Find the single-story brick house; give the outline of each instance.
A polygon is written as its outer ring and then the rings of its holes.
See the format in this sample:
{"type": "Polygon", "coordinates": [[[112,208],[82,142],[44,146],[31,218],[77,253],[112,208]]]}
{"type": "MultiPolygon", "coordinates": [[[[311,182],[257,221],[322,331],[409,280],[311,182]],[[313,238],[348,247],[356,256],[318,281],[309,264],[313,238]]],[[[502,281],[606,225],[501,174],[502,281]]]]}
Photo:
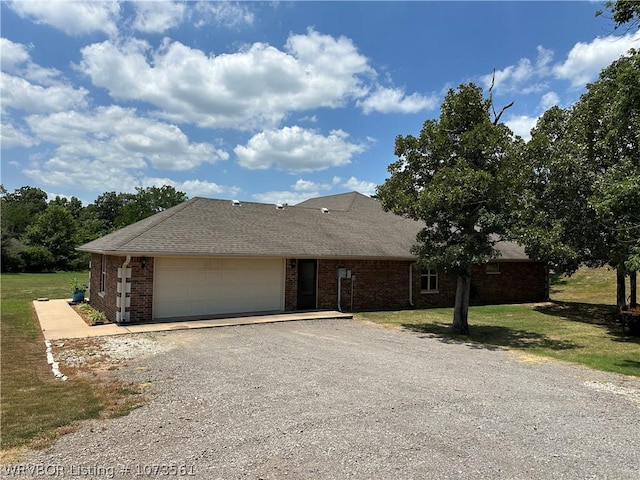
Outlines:
{"type": "MultiPolygon", "coordinates": [[[[378,200],[354,192],[311,199],[294,206],[195,198],[81,246],[79,250],[91,253],[90,303],[114,322],[144,322],[169,319],[189,319],[257,312],[276,312],[319,309],[370,310],[454,305],[456,279],[435,271],[420,271],[410,250],[421,227],[419,223],[384,211],[378,200]]],[[[546,265],[529,260],[521,247],[508,241],[496,244],[502,255],[498,260],[474,268],[472,284],[472,304],[534,302],[548,299],[546,265]]]]}

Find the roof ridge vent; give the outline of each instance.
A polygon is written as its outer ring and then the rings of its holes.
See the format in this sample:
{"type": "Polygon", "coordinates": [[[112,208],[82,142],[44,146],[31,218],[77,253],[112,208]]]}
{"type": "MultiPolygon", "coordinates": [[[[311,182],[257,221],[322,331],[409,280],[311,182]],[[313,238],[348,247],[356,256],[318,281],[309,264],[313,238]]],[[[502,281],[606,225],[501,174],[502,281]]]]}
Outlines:
{"type": "Polygon", "coordinates": [[[232,205],[235,206],[241,206],[241,202],[238,200],[234,200],[236,199],[232,200],[232,205]]]}
{"type": "Polygon", "coordinates": [[[323,207],[320,209],[322,213],[326,213],[325,214],[330,212],[330,210],[328,208],[324,207],[323,207]]]}

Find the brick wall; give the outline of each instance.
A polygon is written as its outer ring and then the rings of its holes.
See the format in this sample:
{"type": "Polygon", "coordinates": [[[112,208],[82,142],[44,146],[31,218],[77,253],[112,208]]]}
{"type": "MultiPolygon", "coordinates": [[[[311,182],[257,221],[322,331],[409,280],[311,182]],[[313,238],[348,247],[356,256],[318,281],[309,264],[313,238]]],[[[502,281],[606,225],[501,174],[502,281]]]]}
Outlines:
{"type": "MultiPolygon", "coordinates": [[[[89,303],[97,310],[102,311],[110,322],[116,322],[117,314],[121,310],[117,305],[119,295],[118,290],[118,270],[127,258],[123,256],[107,256],[106,271],[106,284],[104,292],[100,292],[100,281],[102,269],[102,255],[92,253],[91,260],[90,283],[90,292],[89,303]]],[[[154,265],[152,257],[132,257],[128,266],[131,270],[131,276],[128,280],[131,284],[131,305],[125,309],[130,314],[129,322],[143,322],[152,320],[153,292],[153,269],[154,265]]]]}
{"type": "Polygon", "coordinates": [[[291,263],[295,259],[285,259],[285,286],[284,311],[295,311],[297,308],[297,291],[298,271],[297,266],[291,267],[291,263]]]}
{"type": "MultiPolygon", "coordinates": [[[[401,309],[410,307],[409,298],[409,266],[412,262],[402,261],[355,260],[319,260],[318,265],[318,309],[337,309],[338,267],[349,269],[356,280],[346,278],[341,281],[341,307],[344,311],[401,309]],[[353,284],[353,300],[351,288],[353,284]]],[[[518,303],[542,301],[548,299],[545,264],[534,262],[499,262],[499,273],[488,273],[485,265],[474,267],[472,275],[472,291],[471,304],[478,304],[518,303]]],[[[454,306],[457,278],[442,273],[438,275],[438,292],[421,293],[421,271],[414,266],[412,274],[413,286],[413,305],[418,308],[454,306]]],[[[287,260],[285,278],[285,311],[292,311],[296,309],[297,290],[297,269],[288,267],[291,260],[287,260]]]]}
{"type": "Polygon", "coordinates": [[[90,289],[89,304],[96,309],[104,313],[110,322],[116,322],[116,314],[119,310],[116,305],[118,279],[117,274],[118,269],[124,261],[124,257],[110,256],[106,256],[106,278],[105,291],[101,293],[100,288],[103,256],[99,254],[92,254],[91,259],[90,284],[90,289]]]}
{"type": "Polygon", "coordinates": [[[132,257],[130,265],[132,272],[130,281],[131,283],[131,303],[129,311],[130,313],[130,322],[147,322],[152,320],[153,294],[154,257],[132,257]]]}
{"type": "Polygon", "coordinates": [[[318,309],[338,309],[337,295],[338,281],[337,275],[338,267],[349,269],[356,279],[343,278],[341,282],[341,306],[343,310],[358,310],[371,310],[400,309],[409,307],[409,267],[412,262],[404,261],[354,260],[320,260],[318,266],[318,309]]]}
{"type": "Polygon", "coordinates": [[[472,284],[473,304],[523,303],[544,301],[548,299],[548,292],[547,275],[545,265],[540,262],[505,262],[498,262],[499,273],[488,273],[485,265],[475,267],[472,276],[472,284]]]}
{"type": "MultiPolygon", "coordinates": [[[[544,263],[527,261],[517,262],[503,261],[505,262],[497,262],[499,273],[487,273],[487,265],[479,265],[473,268],[472,275],[470,304],[475,305],[536,302],[548,300],[548,289],[546,269],[544,263]]],[[[452,306],[455,302],[455,295],[457,283],[457,278],[439,272],[439,288],[437,293],[420,293],[420,273],[418,269],[414,276],[414,302],[417,307],[421,308],[441,306],[452,306]]]]}

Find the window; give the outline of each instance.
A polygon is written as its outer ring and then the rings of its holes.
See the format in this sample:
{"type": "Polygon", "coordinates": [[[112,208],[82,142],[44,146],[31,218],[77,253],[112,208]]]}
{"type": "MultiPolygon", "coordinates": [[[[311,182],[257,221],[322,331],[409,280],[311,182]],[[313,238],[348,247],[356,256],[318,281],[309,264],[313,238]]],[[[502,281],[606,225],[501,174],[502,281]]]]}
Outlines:
{"type": "Polygon", "coordinates": [[[422,271],[421,278],[421,293],[438,293],[438,274],[436,270],[432,269],[427,269],[422,271]]]}
{"type": "Polygon", "coordinates": [[[500,264],[496,262],[486,263],[486,273],[489,274],[500,274],[500,264]]]}
{"type": "Polygon", "coordinates": [[[102,255],[101,264],[101,268],[100,285],[99,292],[103,294],[106,290],[106,279],[107,261],[107,257],[106,255],[102,255]]]}

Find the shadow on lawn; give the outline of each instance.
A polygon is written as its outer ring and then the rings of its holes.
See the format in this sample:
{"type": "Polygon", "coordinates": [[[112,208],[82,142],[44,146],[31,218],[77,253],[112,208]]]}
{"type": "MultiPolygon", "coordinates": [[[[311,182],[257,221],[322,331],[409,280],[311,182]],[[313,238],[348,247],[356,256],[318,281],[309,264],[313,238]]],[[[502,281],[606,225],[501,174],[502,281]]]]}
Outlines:
{"type": "Polygon", "coordinates": [[[623,332],[622,327],[618,319],[618,311],[616,306],[601,304],[592,304],[576,302],[552,301],[552,302],[534,307],[535,311],[548,315],[561,317],[570,321],[602,326],[606,328],[608,332],[616,341],[627,342],[640,343],[640,337],[630,335],[629,331],[623,332]]]}
{"type": "Polygon", "coordinates": [[[434,323],[425,323],[421,324],[402,324],[405,329],[420,333],[427,333],[429,338],[436,338],[444,343],[455,344],[467,344],[470,348],[496,350],[507,347],[523,349],[540,347],[555,350],[564,350],[578,348],[579,346],[572,342],[552,339],[543,334],[500,326],[474,325],[470,326],[470,336],[464,336],[452,334],[450,324],[434,323]]]}

